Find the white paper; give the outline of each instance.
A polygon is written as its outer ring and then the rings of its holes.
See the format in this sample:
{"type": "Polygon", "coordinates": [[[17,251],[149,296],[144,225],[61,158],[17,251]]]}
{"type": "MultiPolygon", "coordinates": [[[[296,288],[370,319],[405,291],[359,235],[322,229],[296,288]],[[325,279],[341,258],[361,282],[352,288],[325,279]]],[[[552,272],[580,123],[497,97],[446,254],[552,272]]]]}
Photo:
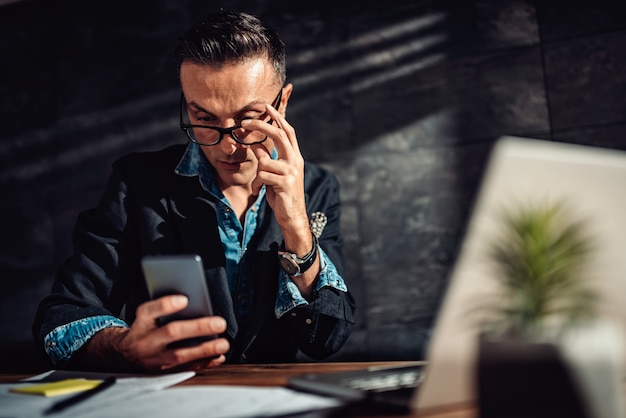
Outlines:
{"type": "Polygon", "coordinates": [[[342,402],[336,399],[303,393],[280,387],[220,386],[196,386],[190,385],[171,388],[162,391],[147,393],[142,395],[132,402],[117,403],[113,408],[94,410],[81,416],[85,418],[118,418],[122,417],[135,418],[171,418],[175,417],[196,418],[226,418],[269,417],[342,406],[342,402]]]}
{"type": "MultiPolygon", "coordinates": [[[[78,404],[57,413],[44,416],[61,418],[78,417],[102,409],[107,409],[111,406],[133,401],[142,394],[157,391],[188,379],[194,376],[194,372],[183,372],[156,376],[144,375],[131,377],[127,374],[122,375],[106,374],[106,376],[115,376],[119,377],[114,385],[78,404]]],[[[22,387],[26,384],[0,384],[0,418],[28,418],[43,417],[45,411],[56,403],[77,394],[73,394],[51,397],[23,394],[8,392],[12,387],[22,387]]],[[[27,379],[35,384],[52,379],[71,378],[93,378],[104,374],[58,371],[46,373],[27,379]]]]}
{"type": "MultiPolygon", "coordinates": [[[[190,418],[223,418],[268,417],[329,408],[339,407],[344,403],[336,399],[299,392],[281,387],[226,386],[196,385],[168,387],[194,376],[193,371],[166,375],[133,377],[129,375],[119,375],[115,385],[68,409],[49,415],[43,413],[55,403],[73,395],[49,397],[10,393],[9,388],[25,384],[0,384],[0,418],[35,418],[39,417],[60,418],[175,418],[179,417],[190,418]]],[[[63,378],[92,378],[105,377],[101,374],[70,372],[49,372],[29,379],[33,381],[63,378]]]]}

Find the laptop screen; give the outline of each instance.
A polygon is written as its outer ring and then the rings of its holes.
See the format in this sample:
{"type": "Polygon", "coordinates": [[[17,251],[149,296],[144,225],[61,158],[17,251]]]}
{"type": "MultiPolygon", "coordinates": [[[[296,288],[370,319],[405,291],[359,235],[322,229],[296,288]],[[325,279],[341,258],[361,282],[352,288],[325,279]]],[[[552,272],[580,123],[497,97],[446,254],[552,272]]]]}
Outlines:
{"type": "Polygon", "coordinates": [[[502,210],[520,202],[526,204],[565,201],[577,217],[586,219],[588,229],[595,241],[594,263],[588,276],[591,283],[598,291],[602,300],[603,314],[626,325],[626,152],[523,138],[503,137],[495,144],[475,202],[458,258],[452,272],[426,356],[428,363],[425,380],[412,401],[413,408],[419,410],[456,404],[472,403],[477,399],[474,390],[478,327],[469,314],[495,292],[497,283],[486,259],[486,246],[498,229],[502,210]]]}

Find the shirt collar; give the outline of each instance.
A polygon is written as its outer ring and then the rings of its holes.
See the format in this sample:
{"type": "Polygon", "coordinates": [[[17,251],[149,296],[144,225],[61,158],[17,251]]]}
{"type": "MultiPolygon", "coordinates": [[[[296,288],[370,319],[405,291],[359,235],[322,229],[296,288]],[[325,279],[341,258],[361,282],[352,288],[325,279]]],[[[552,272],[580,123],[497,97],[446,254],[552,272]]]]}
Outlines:
{"type": "Polygon", "coordinates": [[[184,176],[196,176],[200,174],[200,168],[203,158],[206,162],[206,159],[201,150],[199,145],[189,142],[185,151],[175,170],[176,174],[184,176]]]}

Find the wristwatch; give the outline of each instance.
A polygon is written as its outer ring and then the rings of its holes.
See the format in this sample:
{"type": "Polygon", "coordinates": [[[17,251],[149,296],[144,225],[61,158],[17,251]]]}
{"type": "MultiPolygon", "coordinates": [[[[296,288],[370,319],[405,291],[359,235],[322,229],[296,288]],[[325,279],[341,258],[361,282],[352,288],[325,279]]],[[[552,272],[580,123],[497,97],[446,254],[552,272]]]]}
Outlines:
{"type": "Polygon", "coordinates": [[[294,253],[283,251],[278,251],[280,264],[283,270],[288,274],[295,277],[302,275],[305,272],[312,266],[317,256],[318,250],[318,241],[316,236],[312,233],[313,239],[313,247],[310,252],[301,258],[294,253]]]}

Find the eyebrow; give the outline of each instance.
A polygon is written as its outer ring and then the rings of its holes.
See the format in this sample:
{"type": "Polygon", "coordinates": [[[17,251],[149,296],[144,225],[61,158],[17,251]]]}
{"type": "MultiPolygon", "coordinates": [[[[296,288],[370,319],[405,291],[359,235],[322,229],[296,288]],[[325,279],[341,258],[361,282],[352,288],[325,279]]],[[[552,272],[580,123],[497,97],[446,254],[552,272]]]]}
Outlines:
{"type": "MultiPolygon", "coordinates": [[[[250,110],[259,111],[259,109],[253,109],[254,106],[261,105],[265,105],[265,102],[259,100],[255,100],[247,104],[243,107],[235,112],[233,114],[240,114],[250,110]]],[[[215,116],[213,113],[205,109],[193,100],[188,106],[194,110],[202,112],[215,116]]],[[[265,111],[260,111],[261,114],[265,111]]]]}

